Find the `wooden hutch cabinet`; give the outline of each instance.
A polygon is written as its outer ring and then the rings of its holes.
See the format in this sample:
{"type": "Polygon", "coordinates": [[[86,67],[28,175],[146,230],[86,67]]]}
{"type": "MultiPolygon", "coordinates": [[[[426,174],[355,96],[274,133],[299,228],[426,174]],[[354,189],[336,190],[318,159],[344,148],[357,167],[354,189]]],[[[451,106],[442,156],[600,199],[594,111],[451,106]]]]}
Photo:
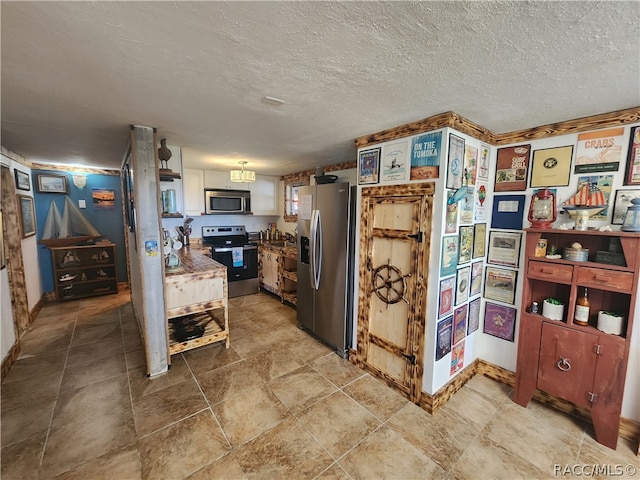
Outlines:
{"type": "Polygon", "coordinates": [[[525,408],[536,389],[590,410],[597,441],[611,448],[616,449],[629,349],[639,284],[640,262],[640,233],[536,229],[526,229],[525,268],[514,401],[525,408]],[[549,245],[557,245],[559,252],[577,242],[589,250],[588,261],[574,261],[533,256],[539,239],[547,239],[549,245]],[[605,333],[597,329],[598,313],[602,310],[623,315],[626,320],[621,335],[605,333]],[[573,323],[576,301],[583,289],[587,286],[591,305],[588,327],[573,323]],[[553,320],[542,316],[543,300],[553,298],[565,303],[563,320],[553,320]],[[538,302],[541,311],[536,314],[528,312],[531,302],[538,302]]]}

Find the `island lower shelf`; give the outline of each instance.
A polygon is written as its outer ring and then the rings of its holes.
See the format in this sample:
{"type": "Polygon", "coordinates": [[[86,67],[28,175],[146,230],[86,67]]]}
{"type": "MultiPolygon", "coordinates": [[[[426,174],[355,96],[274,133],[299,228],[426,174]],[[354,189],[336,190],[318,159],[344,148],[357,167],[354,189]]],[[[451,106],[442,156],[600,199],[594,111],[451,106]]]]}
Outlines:
{"type": "Polygon", "coordinates": [[[188,248],[184,248],[179,252],[181,268],[165,272],[165,285],[167,324],[170,355],[217,342],[223,341],[229,349],[228,305],[228,293],[226,268],[208,257],[188,248]]]}

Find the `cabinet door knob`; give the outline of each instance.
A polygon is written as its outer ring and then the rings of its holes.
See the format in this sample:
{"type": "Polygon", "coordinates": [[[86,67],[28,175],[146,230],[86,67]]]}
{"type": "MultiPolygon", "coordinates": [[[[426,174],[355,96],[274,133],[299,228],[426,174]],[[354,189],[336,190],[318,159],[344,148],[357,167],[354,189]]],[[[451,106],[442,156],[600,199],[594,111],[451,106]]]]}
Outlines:
{"type": "Polygon", "coordinates": [[[562,357],[560,357],[560,359],[557,363],[557,367],[561,370],[566,372],[571,370],[571,364],[569,363],[569,359],[562,357]]]}

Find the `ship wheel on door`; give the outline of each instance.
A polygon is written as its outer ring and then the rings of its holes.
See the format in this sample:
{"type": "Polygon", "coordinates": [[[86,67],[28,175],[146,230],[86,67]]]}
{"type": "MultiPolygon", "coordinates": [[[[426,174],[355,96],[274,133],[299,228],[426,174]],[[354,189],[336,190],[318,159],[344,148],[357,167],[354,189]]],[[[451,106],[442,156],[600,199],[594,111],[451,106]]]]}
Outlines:
{"type": "Polygon", "coordinates": [[[413,400],[418,399],[421,394],[424,333],[425,282],[424,267],[427,263],[429,232],[425,231],[430,223],[431,195],[412,193],[421,187],[401,186],[363,189],[361,228],[360,287],[363,291],[359,306],[357,357],[359,363],[377,376],[393,384],[413,400]],[[400,189],[405,187],[411,190],[411,194],[395,196],[384,191],[400,189]]]}

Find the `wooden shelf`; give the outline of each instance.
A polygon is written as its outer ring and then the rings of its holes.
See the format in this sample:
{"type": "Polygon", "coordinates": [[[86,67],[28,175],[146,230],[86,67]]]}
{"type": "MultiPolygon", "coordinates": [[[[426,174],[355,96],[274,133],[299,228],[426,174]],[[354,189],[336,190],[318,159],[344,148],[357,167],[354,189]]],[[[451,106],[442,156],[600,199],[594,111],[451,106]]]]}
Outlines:
{"type": "Polygon", "coordinates": [[[160,181],[168,181],[170,182],[176,179],[181,179],[181,177],[180,173],[176,172],[168,171],[164,171],[161,169],[159,173],[159,177],[160,181]]]}
{"type": "Polygon", "coordinates": [[[173,213],[175,214],[167,213],[162,213],[162,218],[184,218],[184,215],[181,213],[173,213]]]}

